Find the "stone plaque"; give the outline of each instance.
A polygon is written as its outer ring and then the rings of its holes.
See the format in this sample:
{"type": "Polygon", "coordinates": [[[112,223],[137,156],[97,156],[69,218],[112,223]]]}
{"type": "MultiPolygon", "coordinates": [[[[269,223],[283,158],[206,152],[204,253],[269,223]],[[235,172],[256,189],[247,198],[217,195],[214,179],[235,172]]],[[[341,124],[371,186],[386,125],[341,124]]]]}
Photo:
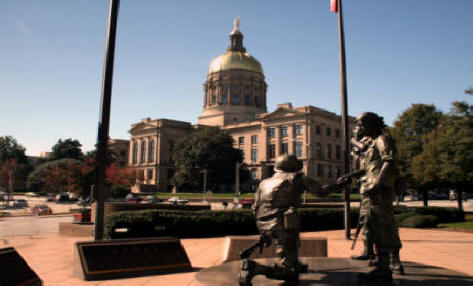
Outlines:
{"type": "Polygon", "coordinates": [[[191,265],[187,255],[178,238],[155,238],[153,239],[134,239],[112,240],[81,242],[76,242],[76,258],[74,267],[75,276],[87,280],[93,280],[117,278],[130,277],[186,271],[191,270],[191,265]]]}
{"type": "Polygon", "coordinates": [[[0,249],[0,285],[5,286],[15,286],[19,285],[26,286],[38,286],[42,285],[42,281],[32,269],[28,265],[24,259],[18,253],[13,247],[9,247],[0,249]]]}

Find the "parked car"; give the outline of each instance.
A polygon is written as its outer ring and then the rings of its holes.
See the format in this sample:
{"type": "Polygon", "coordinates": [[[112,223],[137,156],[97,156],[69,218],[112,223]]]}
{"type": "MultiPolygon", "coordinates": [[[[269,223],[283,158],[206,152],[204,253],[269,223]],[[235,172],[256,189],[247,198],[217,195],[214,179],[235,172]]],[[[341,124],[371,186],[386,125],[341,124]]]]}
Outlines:
{"type": "Polygon", "coordinates": [[[39,195],[39,194],[32,192],[28,192],[24,195],[27,197],[38,197],[39,195]]]}
{"type": "Polygon", "coordinates": [[[419,200],[419,196],[416,194],[410,194],[412,195],[408,195],[404,196],[403,202],[404,201],[417,201],[419,200]]]}
{"type": "Polygon", "coordinates": [[[48,215],[52,214],[52,212],[51,208],[46,205],[42,204],[43,205],[35,205],[31,210],[32,213],[39,216],[40,215],[48,215]]]}
{"type": "Polygon", "coordinates": [[[86,198],[79,200],[77,204],[80,206],[86,207],[84,206],[90,206],[94,201],[95,200],[89,197],[86,197],[86,198]]]}
{"type": "Polygon", "coordinates": [[[255,201],[254,199],[242,199],[240,202],[241,207],[244,208],[248,208],[248,209],[252,207],[254,205],[255,201]]]}
{"type": "Polygon", "coordinates": [[[146,196],[145,200],[142,201],[142,203],[150,203],[152,204],[157,203],[162,201],[162,200],[155,197],[151,195],[147,196],[146,196]]]}
{"type": "Polygon", "coordinates": [[[28,204],[26,200],[22,199],[16,199],[13,204],[13,207],[16,208],[21,208],[28,207],[28,204]]]}
{"type": "MultiPolygon", "coordinates": [[[[456,191],[452,190],[450,190],[449,195],[449,199],[452,200],[457,200],[457,195],[458,195],[456,191]]],[[[462,199],[466,201],[467,199],[467,194],[464,192],[462,192],[462,199]]]]}
{"type": "Polygon", "coordinates": [[[173,204],[187,204],[188,202],[188,200],[184,199],[178,199],[180,198],[175,196],[168,199],[169,204],[170,203],[173,204]]]}
{"type": "Polygon", "coordinates": [[[133,193],[130,193],[125,196],[125,201],[129,203],[140,203],[142,200],[142,198],[141,198],[137,195],[133,193]]]}

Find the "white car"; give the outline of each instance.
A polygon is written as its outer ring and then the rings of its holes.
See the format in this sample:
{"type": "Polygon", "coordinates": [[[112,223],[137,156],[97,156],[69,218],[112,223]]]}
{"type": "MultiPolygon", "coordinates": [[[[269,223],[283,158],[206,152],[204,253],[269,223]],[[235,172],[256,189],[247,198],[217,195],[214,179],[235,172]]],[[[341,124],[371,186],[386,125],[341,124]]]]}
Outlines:
{"type": "Polygon", "coordinates": [[[180,198],[175,196],[168,199],[169,204],[170,203],[173,204],[187,204],[188,202],[188,200],[184,199],[178,199],[180,198]]]}

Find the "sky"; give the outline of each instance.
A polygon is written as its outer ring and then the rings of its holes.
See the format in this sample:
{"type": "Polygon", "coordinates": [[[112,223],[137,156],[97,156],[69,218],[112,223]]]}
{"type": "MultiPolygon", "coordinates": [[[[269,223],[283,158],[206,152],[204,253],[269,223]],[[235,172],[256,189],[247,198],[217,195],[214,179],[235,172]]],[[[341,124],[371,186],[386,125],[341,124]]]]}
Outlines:
{"type": "MultiPolygon", "coordinates": [[[[329,11],[329,0],[208,0],[142,1],[122,0],[119,13],[110,127],[110,138],[129,139],[130,126],[144,118],[166,118],[196,123],[203,106],[203,88],[210,61],[226,51],[235,16],[240,16],[240,29],[244,35],[244,45],[249,53],[261,62],[268,86],[267,97],[268,111],[274,111],[278,103],[292,102],[293,106],[313,105],[340,114],[340,81],[337,15],[329,11]]],[[[79,140],[85,152],[92,149],[97,139],[105,40],[109,0],[0,0],[0,136],[11,135],[25,148],[28,155],[38,156],[42,151],[48,151],[60,139],[71,138],[79,140]]],[[[414,103],[433,104],[442,111],[448,112],[452,101],[471,101],[463,91],[473,85],[473,1],[469,0],[343,0],[347,71],[348,101],[349,114],[354,116],[365,111],[377,112],[384,117],[387,124],[392,124],[400,114],[414,103]]]]}

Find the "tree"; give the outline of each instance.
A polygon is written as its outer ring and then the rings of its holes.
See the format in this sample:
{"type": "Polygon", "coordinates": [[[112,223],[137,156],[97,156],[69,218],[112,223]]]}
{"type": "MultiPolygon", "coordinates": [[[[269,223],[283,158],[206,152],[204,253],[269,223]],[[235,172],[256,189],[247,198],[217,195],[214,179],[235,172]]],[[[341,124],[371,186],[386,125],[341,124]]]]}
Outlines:
{"type": "Polygon", "coordinates": [[[13,189],[26,189],[26,180],[30,167],[26,164],[18,163],[18,160],[15,158],[0,163],[0,186],[8,191],[10,183],[10,176],[13,176],[13,189]]]}
{"type": "Polygon", "coordinates": [[[195,190],[200,190],[203,183],[203,171],[207,172],[207,187],[216,191],[217,186],[221,184],[233,184],[235,172],[235,162],[242,162],[243,156],[241,150],[233,148],[233,138],[217,127],[201,127],[190,134],[184,137],[176,143],[172,156],[176,168],[176,172],[172,180],[174,185],[180,188],[189,188],[195,190]]]}
{"type": "Polygon", "coordinates": [[[82,152],[81,147],[82,146],[78,140],[70,138],[64,139],[66,140],[59,139],[57,143],[52,147],[52,151],[50,159],[52,160],[56,160],[66,158],[74,159],[78,160],[82,160],[84,156],[82,152]]]}
{"type": "MultiPolygon", "coordinates": [[[[58,177],[53,177],[53,175],[50,171],[51,169],[58,168],[62,170],[70,170],[67,176],[73,177],[75,181],[71,181],[67,183],[72,185],[80,185],[83,179],[83,175],[77,177],[75,170],[80,170],[84,163],[81,161],[74,159],[65,158],[45,163],[39,166],[32,172],[28,175],[27,186],[30,191],[43,192],[56,191],[60,191],[57,189],[48,189],[48,186],[51,186],[51,181],[47,182],[49,173],[49,180],[55,180],[59,181],[58,177]]],[[[61,183],[60,183],[62,187],[65,183],[61,183]]],[[[78,189],[75,186],[74,189],[78,189]]]]}
{"type": "Polygon", "coordinates": [[[26,180],[28,173],[33,169],[29,163],[25,154],[25,148],[21,145],[11,136],[0,136],[0,186],[8,190],[9,184],[9,177],[13,175],[13,189],[20,190],[26,188],[26,180]]]}
{"type": "Polygon", "coordinates": [[[473,106],[465,102],[453,102],[451,111],[445,119],[440,129],[437,145],[439,153],[440,169],[440,176],[443,180],[444,184],[457,191],[457,196],[459,209],[463,211],[462,200],[462,193],[471,191],[471,186],[473,183],[473,106]]]}
{"type": "Polygon", "coordinates": [[[391,132],[396,142],[397,150],[398,162],[401,178],[409,185],[418,188],[420,188],[424,195],[424,204],[426,207],[428,203],[427,196],[428,191],[427,186],[418,180],[417,181],[412,172],[412,165],[414,158],[423,152],[424,145],[428,143],[429,137],[426,135],[438,127],[440,121],[443,115],[434,105],[418,104],[412,104],[412,106],[403,112],[394,123],[394,127],[391,128],[391,132]]]}
{"type": "Polygon", "coordinates": [[[21,163],[26,164],[27,162],[27,158],[25,154],[25,148],[21,145],[11,136],[1,136],[0,139],[0,163],[6,162],[7,161],[11,159],[16,159],[17,163],[21,163]]]}

